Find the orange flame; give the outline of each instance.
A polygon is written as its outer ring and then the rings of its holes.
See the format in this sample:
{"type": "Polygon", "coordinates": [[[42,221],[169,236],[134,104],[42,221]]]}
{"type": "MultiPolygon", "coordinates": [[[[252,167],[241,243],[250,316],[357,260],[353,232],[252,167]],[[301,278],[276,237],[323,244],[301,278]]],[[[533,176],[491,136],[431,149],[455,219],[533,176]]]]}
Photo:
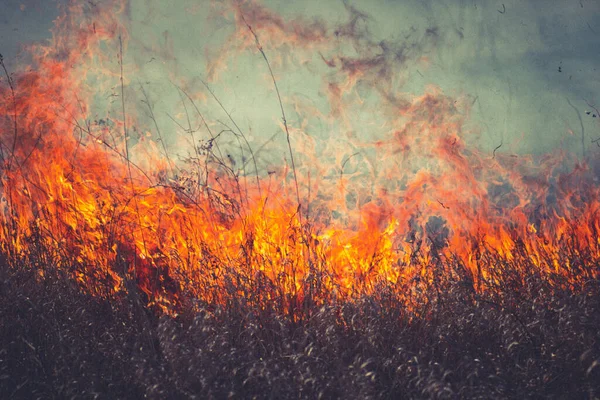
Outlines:
{"type": "Polygon", "coordinates": [[[492,157],[469,145],[469,132],[463,127],[469,107],[431,87],[424,95],[411,97],[395,91],[394,65],[407,58],[420,59],[419,49],[435,45],[431,31],[416,41],[420,45],[395,48],[370,41],[358,24],[364,16],[349,6],[350,22],[332,29],[320,21],[286,20],[254,2],[233,2],[231,7],[237,28],[220,57],[211,61],[212,79],[233,54],[262,47],[274,53],[294,45],[297,58],[317,54],[326,67],[337,74],[325,83],[330,110],[320,110],[292,99],[297,111],[306,115],[304,123],[289,125],[294,148],[300,150],[297,174],[302,193],[302,205],[296,203],[289,166],[257,173],[258,183],[218,153],[216,137],[207,138],[190,163],[175,176],[160,147],[137,129],[135,115],[114,113],[102,118],[93,117],[94,89],[109,88],[126,109],[118,84],[129,85],[105,50],[119,48],[128,38],[123,20],[127,7],[121,0],[100,7],[73,1],[57,21],[53,45],[32,47],[32,66],[4,81],[0,91],[2,198],[0,245],[14,265],[25,260],[34,268],[50,264],[69,272],[90,292],[105,297],[130,289],[127,282],[135,282],[149,303],[169,312],[190,298],[225,304],[232,289],[246,296],[286,299],[281,304],[290,310],[309,298],[316,302],[349,298],[373,292],[381,282],[404,290],[412,281],[434,281],[439,274],[451,274],[448,264],[463,265],[477,289],[503,282],[499,265],[510,264],[511,271],[561,275],[572,282],[596,276],[600,255],[598,190],[592,169],[584,163],[566,172],[567,154],[551,154],[538,158],[499,153],[492,157]],[[376,140],[359,140],[352,112],[373,105],[356,94],[358,84],[373,86],[382,99],[374,112],[385,123],[366,125],[378,134],[376,140]],[[310,118],[318,118],[348,134],[323,140],[307,133],[310,118]],[[356,57],[343,56],[341,47],[354,45],[356,57]],[[262,294],[244,292],[244,287],[264,287],[262,294]],[[252,30],[261,41],[257,45],[252,30]]]}

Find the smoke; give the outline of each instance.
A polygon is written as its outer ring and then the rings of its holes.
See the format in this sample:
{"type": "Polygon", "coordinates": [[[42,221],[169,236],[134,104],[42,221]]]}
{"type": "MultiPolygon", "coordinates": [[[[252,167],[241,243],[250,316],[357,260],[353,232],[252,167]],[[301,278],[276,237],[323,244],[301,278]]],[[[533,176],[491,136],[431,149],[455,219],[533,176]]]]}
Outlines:
{"type": "MultiPolygon", "coordinates": [[[[77,238],[72,247],[93,258],[99,248],[108,249],[107,260],[122,253],[158,260],[166,256],[176,269],[188,253],[191,266],[212,253],[250,265],[246,255],[240,259],[239,249],[249,245],[259,265],[286,247],[305,266],[304,242],[311,249],[303,228],[315,228],[314,243],[342,273],[342,282],[359,270],[381,274],[412,263],[412,256],[430,241],[434,253],[446,247],[474,271],[482,270],[472,252],[487,245],[508,256],[527,237],[527,251],[560,249],[565,232],[589,241],[595,231],[597,211],[594,171],[583,162],[568,170],[564,164],[584,155],[594,161],[597,110],[593,78],[591,57],[566,60],[565,54],[574,53],[571,41],[582,28],[571,21],[589,17],[571,9],[536,12],[532,4],[500,3],[501,8],[469,3],[368,3],[347,1],[329,4],[269,2],[235,0],[167,5],[163,2],[114,0],[101,3],[71,1],[58,18],[47,46],[31,46],[32,67],[19,66],[14,90],[11,79],[0,88],[0,108],[4,110],[2,148],[9,156],[4,188],[16,197],[24,239],[43,204],[62,230],[57,237],[77,238]],[[110,236],[103,233],[107,215],[118,215],[114,232],[124,232],[116,243],[133,242],[121,251],[110,236]],[[372,253],[386,252],[385,261],[373,262],[372,253]],[[546,29],[563,28],[569,40],[546,29]]],[[[274,257],[282,272],[290,268],[287,257],[274,257]]]]}
{"type": "MultiPolygon", "coordinates": [[[[495,150],[519,154],[548,152],[558,148],[593,158],[598,148],[592,141],[600,136],[599,117],[592,117],[600,103],[597,69],[600,44],[600,4],[594,1],[524,1],[486,2],[471,0],[439,1],[296,1],[178,1],[175,5],[156,0],[131,0],[127,16],[129,40],[125,59],[131,106],[148,116],[146,101],[151,102],[156,123],[170,152],[184,156],[191,145],[186,133],[192,98],[218,131],[232,129],[229,113],[255,150],[283,148],[280,111],[269,72],[241,15],[256,32],[268,56],[286,108],[290,124],[315,140],[339,134],[374,142],[386,129],[375,129],[385,122],[373,120],[370,109],[381,101],[395,104],[400,111],[413,96],[420,96],[433,85],[442,92],[470,104],[465,126],[477,134],[468,138],[471,144],[490,154],[495,150]],[[342,101],[354,103],[345,112],[339,108],[342,101]],[[208,85],[224,107],[217,104],[204,84],[208,85]],[[358,99],[349,99],[351,92],[358,99]]],[[[55,1],[3,1],[0,25],[0,50],[10,66],[23,45],[43,39],[58,11],[55,1]]],[[[262,156],[263,166],[281,162],[282,157],[262,156]]],[[[236,137],[224,134],[235,152],[236,137]]],[[[190,124],[199,124],[197,114],[190,124]]]]}
{"type": "Polygon", "coordinates": [[[44,41],[50,39],[50,30],[53,25],[53,21],[58,15],[58,9],[55,1],[26,0],[5,0],[0,5],[0,51],[3,55],[7,65],[13,68],[17,65],[17,58],[23,56],[22,51],[23,47],[35,42],[44,41]]]}

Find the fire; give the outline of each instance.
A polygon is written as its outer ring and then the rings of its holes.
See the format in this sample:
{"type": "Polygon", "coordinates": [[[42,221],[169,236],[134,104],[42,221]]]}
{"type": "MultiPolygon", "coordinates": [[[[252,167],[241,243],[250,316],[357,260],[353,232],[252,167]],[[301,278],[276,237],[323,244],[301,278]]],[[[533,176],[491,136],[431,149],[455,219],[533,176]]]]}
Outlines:
{"type": "MultiPolygon", "coordinates": [[[[522,277],[531,272],[560,277],[571,283],[596,277],[600,255],[598,190],[593,169],[585,163],[568,170],[569,155],[519,156],[499,152],[492,157],[468,143],[471,132],[464,128],[470,102],[452,99],[433,87],[420,96],[401,95],[395,65],[408,58],[422,60],[419,50],[435,47],[434,32],[426,32],[412,47],[370,42],[358,23],[366,17],[349,6],[350,22],[332,29],[320,21],[286,20],[254,2],[233,2],[218,12],[232,16],[236,28],[227,41],[225,50],[209,64],[210,79],[216,80],[230,57],[243,52],[273,54],[273,67],[319,59],[328,72],[323,85],[329,103],[325,110],[292,98],[293,109],[305,119],[299,123],[280,122],[282,130],[288,129],[297,162],[294,169],[289,162],[263,169],[258,168],[251,147],[239,145],[247,159],[240,162],[226,153],[215,130],[194,138],[192,156],[185,162],[171,161],[153,126],[144,126],[123,96],[133,85],[134,67],[122,61],[127,51],[126,3],[117,1],[99,7],[72,2],[57,21],[52,46],[33,47],[31,65],[3,81],[0,90],[2,176],[1,249],[14,267],[24,264],[37,269],[50,264],[70,274],[87,290],[99,296],[113,296],[137,286],[149,304],[170,313],[189,299],[225,304],[232,291],[263,301],[280,299],[283,312],[292,312],[306,301],[321,303],[369,294],[385,283],[403,291],[420,283],[452,278],[452,268],[464,268],[471,277],[476,291],[504,283],[511,273],[522,277]],[[377,133],[375,140],[360,140],[355,114],[373,103],[357,94],[358,85],[370,86],[380,98],[374,119],[359,126],[377,133]],[[313,137],[307,129],[318,118],[341,134],[325,139],[313,137]],[[105,115],[94,110],[96,91],[109,91],[114,105],[105,115]],[[354,46],[354,56],[343,55],[347,46],[354,46]],[[299,186],[300,205],[293,187],[299,186]],[[263,288],[255,294],[247,288],[263,288]],[[120,53],[117,61],[108,54],[120,53]]],[[[209,95],[182,96],[188,118],[194,99],[210,99],[209,95]]]]}

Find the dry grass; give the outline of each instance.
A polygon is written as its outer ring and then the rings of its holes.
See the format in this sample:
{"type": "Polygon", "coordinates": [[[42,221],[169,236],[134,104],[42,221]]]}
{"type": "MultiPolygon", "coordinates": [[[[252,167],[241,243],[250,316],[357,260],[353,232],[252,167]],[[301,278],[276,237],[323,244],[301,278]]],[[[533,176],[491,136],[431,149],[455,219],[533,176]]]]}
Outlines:
{"type": "MultiPolygon", "coordinates": [[[[225,305],[188,303],[175,318],[159,315],[146,308],[134,290],[107,301],[86,294],[64,273],[46,266],[44,278],[23,259],[20,267],[8,267],[5,259],[0,270],[0,390],[4,398],[437,398],[595,398],[600,396],[600,301],[598,280],[568,288],[558,277],[522,276],[478,295],[458,265],[449,264],[454,279],[440,279],[413,292],[411,307],[406,306],[406,294],[388,286],[381,286],[374,294],[343,302],[330,301],[327,305],[305,305],[302,314],[281,312],[276,301],[248,301],[237,287],[224,288],[230,301],[225,305]]],[[[499,262],[499,268],[508,269],[510,264],[499,262]]]]}

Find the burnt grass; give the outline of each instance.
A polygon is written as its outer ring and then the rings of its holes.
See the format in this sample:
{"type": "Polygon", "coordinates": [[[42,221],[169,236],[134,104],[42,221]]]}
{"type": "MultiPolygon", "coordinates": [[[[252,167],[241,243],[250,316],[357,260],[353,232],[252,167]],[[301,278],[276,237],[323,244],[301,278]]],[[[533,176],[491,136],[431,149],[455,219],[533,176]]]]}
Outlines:
{"type": "Polygon", "coordinates": [[[398,291],[386,286],[356,300],[309,307],[300,315],[283,315],[265,303],[260,308],[232,295],[227,306],[189,305],[173,318],[148,309],[134,289],[109,300],[87,295],[66,273],[46,267],[44,278],[31,266],[13,267],[3,262],[0,272],[0,391],[2,399],[101,398],[229,398],[486,398],[598,398],[600,394],[600,310],[599,281],[592,279],[577,285],[564,285],[558,277],[524,276],[493,290],[476,292],[467,281],[458,279],[432,284],[417,293],[410,309],[398,297],[398,291]]]}

